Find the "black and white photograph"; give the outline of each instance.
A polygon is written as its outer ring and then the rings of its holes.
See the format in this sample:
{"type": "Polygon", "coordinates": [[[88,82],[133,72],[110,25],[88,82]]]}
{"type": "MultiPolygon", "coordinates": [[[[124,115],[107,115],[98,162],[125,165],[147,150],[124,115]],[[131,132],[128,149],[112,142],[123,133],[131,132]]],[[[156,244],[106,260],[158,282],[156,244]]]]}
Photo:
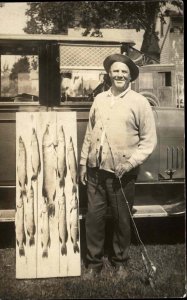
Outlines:
{"type": "Polygon", "coordinates": [[[186,223],[185,130],[184,55],[184,2],[180,0],[141,0],[137,1],[73,1],[29,2],[0,2],[0,300],[123,299],[186,298],[186,223]]]}

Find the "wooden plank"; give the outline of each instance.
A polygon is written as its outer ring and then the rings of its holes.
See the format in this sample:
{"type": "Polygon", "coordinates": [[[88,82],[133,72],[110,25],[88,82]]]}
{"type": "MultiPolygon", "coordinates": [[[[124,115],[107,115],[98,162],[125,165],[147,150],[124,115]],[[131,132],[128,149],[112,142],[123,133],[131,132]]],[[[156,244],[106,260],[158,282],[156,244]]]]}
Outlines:
{"type": "MultiPolygon", "coordinates": [[[[27,157],[26,166],[28,181],[26,185],[22,185],[22,192],[20,195],[20,188],[17,171],[16,184],[16,205],[17,209],[16,218],[16,226],[17,224],[16,236],[19,241],[21,233],[25,232],[26,240],[24,247],[24,255],[20,255],[19,243],[16,247],[16,278],[41,278],[71,276],[80,276],[81,272],[80,265],[80,239],[78,185],[77,174],[77,139],[76,112],[36,112],[34,113],[17,113],[17,119],[16,132],[17,166],[19,166],[19,141],[24,142],[27,157]],[[63,150],[59,141],[62,133],[62,125],[65,136],[65,142],[66,148],[64,152],[67,166],[65,180],[61,182],[60,173],[57,162],[60,161],[63,150]],[[40,171],[37,176],[33,176],[33,163],[37,157],[32,155],[34,153],[31,142],[33,135],[38,142],[41,165],[40,171]],[[34,233],[34,242],[31,246],[30,226],[28,230],[28,220],[32,219],[36,229],[34,233]],[[67,239],[65,242],[67,251],[64,252],[62,233],[61,234],[59,228],[63,230],[67,225],[67,239]],[[34,194],[34,209],[32,211],[31,200],[34,194]],[[54,205],[55,210],[53,215],[51,209],[54,205]],[[34,220],[31,218],[34,213],[34,220]],[[63,218],[66,214],[66,220],[63,218]],[[26,187],[25,191],[23,186],[26,187]]],[[[23,157],[20,165],[24,164],[23,157]]],[[[64,163],[62,160],[62,168],[64,163]]]]}
{"type": "MultiPolygon", "coordinates": [[[[25,255],[21,256],[17,242],[16,244],[16,278],[36,278],[36,249],[37,245],[36,232],[34,235],[34,242],[31,246],[30,240],[31,236],[29,234],[30,223],[31,213],[31,206],[30,204],[32,200],[30,196],[32,185],[31,178],[32,174],[31,157],[31,147],[30,147],[32,135],[32,127],[35,126],[35,121],[31,114],[25,113],[16,113],[16,171],[18,167],[18,163],[19,139],[21,138],[25,146],[27,168],[26,166],[27,174],[26,195],[22,196],[24,208],[24,228],[26,240],[26,244],[24,245],[25,255]]],[[[17,211],[21,211],[22,207],[19,207],[20,199],[20,186],[18,180],[18,172],[16,172],[16,207],[17,211]]],[[[36,191],[33,185],[34,197],[34,205],[33,209],[34,219],[33,226],[37,226],[37,218],[36,220],[37,212],[37,197],[36,191]]],[[[18,217],[15,225],[18,226],[18,223],[22,220],[18,217]]]]}
{"type": "MultiPolygon", "coordinates": [[[[58,227],[57,217],[58,213],[58,208],[56,196],[54,200],[55,210],[55,217],[49,217],[49,228],[50,244],[46,247],[47,253],[48,251],[47,257],[43,257],[45,247],[46,239],[46,228],[45,221],[47,217],[45,210],[45,200],[48,201],[43,196],[43,190],[42,192],[43,184],[43,178],[44,174],[43,172],[44,168],[43,155],[43,151],[42,146],[44,135],[46,131],[47,125],[49,125],[49,135],[46,142],[49,150],[49,158],[53,164],[57,167],[56,162],[55,149],[54,145],[56,145],[56,112],[43,112],[39,113],[38,112],[37,128],[41,157],[41,171],[40,175],[38,179],[38,241],[37,264],[37,278],[55,277],[59,276],[59,250],[58,227]],[[42,241],[45,244],[42,248],[42,241]]],[[[51,183],[55,180],[54,173],[51,173],[51,183]]]]}
{"type": "MultiPolygon", "coordinates": [[[[67,248],[67,255],[61,255],[61,244],[59,245],[60,249],[60,261],[59,276],[80,276],[81,272],[80,263],[80,236],[79,215],[79,211],[77,216],[78,220],[78,228],[79,236],[77,242],[79,251],[74,252],[73,245],[71,238],[71,233],[70,226],[74,226],[71,223],[72,216],[71,214],[75,212],[71,210],[72,206],[72,199],[77,197],[78,203],[77,203],[79,208],[78,189],[78,184],[76,184],[77,192],[72,194],[73,185],[70,171],[69,166],[69,162],[70,156],[68,156],[70,144],[70,139],[72,139],[75,152],[76,163],[77,161],[77,140],[76,119],[76,113],[65,113],[57,114],[57,132],[62,125],[65,133],[66,147],[66,154],[67,174],[65,180],[65,185],[64,190],[66,202],[66,216],[68,235],[68,239],[66,244],[67,248]]],[[[58,199],[62,198],[62,189],[58,188],[58,199]]]]}

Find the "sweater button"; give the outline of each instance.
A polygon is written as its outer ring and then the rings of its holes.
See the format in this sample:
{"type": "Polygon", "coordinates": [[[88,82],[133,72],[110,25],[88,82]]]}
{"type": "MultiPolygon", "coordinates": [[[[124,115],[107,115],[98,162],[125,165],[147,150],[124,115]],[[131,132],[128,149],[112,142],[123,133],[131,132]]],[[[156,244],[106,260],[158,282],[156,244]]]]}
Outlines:
{"type": "Polygon", "coordinates": [[[97,141],[99,141],[99,138],[97,138],[97,141]]]}

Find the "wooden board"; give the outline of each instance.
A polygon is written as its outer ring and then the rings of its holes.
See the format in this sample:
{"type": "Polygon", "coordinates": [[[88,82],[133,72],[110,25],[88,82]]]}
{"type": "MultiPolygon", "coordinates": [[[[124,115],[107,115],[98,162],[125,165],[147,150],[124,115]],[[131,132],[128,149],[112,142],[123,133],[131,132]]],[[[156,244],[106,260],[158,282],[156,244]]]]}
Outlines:
{"type": "MultiPolygon", "coordinates": [[[[16,113],[16,166],[19,167],[19,142],[20,136],[24,142],[27,159],[26,170],[28,181],[25,185],[26,195],[22,195],[24,200],[24,228],[26,235],[26,244],[24,245],[25,255],[20,256],[18,243],[16,243],[16,278],[41,278],[71,276],[80,276],[81,272],[80,263],[80,236],[76,235],[77,241],[77,247],[78,251],[74,251],[73,244],[71,237],[72,219],[77,221],[78,226],[74,230],[80,233],[78,213],[72,206],[75,202],[71,200],[76,198],[79,205],[78,194],[78,189],[77,180],[73,191],[72,171],[69,167],[69,150],[73,143],[76,162],[77,166],[77,137],[76,116],[76,112],[47,112],[25,113],[16,113]],[[58,164],[59,159],[58,150],[60,150],[59,140],[62,126],[64,131],[65,143],[65,161],[67,165],[67,171],[65,175],[65,179],[62,186],[59,175],[58,164]],[[33,170],[32,169],[33,151],[31,147],[31,142],[33,131],[34,128],[38,141],[41,166],[40,171],[36,180],[32,179],[33,170]],[[30,238],[27,229],[27,222],[26,210],[28,216],[32,216],[32,207],[27,205],[31,185],[34,193],[34,221],[36,228],[34,236],[35,242],[31,247],[29,243],[30,238]],[[67,225],[67,237],[65,244],[66,251],[61,251],[62,247],[62,241],[59,237],[59,227],[62,231],[67,225]],[[54,204],[55,210],[54,216],[50,214],[50,203],[54,204]],[[66,216],[66,223],[62,222],[66,216]],[[48,176],[45,175],[48,169],[48,176]],[[64,209],[62,203],[66,205],[64,209]],[[44,157],[43,152],[46,151],[44,157]],[[46,186],[46,182],[50,184],[46,186]]],[[[20,173],[17,169],[16,180],[16,204],[19,216],[16,219],[16,225],[18,229],[22,228],[19,217],[21,215],[20,206],[20,192],[21,188],[19,183],[20,173]]],[[[20,240],[20,233],[16,230],[16,239],[20,240]]]]}

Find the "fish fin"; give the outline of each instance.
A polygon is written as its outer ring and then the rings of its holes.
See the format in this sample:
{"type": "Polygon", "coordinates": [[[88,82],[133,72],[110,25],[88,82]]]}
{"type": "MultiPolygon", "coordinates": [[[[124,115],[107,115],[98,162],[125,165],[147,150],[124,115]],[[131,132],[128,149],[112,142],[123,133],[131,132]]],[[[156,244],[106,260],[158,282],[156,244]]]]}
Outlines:
{"type": "MultiPolygon", "coordinates": [[[[39,162],[38,171],[39,174],[41,170],[41,162],[39,162]]],[[[39,159],[40,161],[40,156],[39,159]]]]}
{"type": "Polygon", "coordinates": [[[66,239],[65,239],[67,243],[68,237],[68,230],[66,228],[66,239]]]}
{"type": "Polygon", "coordinates": [[[50,217],[54,217],[55,215],[55,205],[54,204],[50,204],[48,208],[48,212],[50,217]]]}
{"type": "Polygon", "coordinates": [[[49,248],[51,245],[51,238],[49,238],[48,243],[49,248]]]}
{"type": "Polygon", "coordinates": [[[43,185],[42,189],[42,193],[43,197],[45,197],[46,199],[47,195],[46,191],[43,185]]]}
{"type": "Polygon", "coordinates": [[[23,256],[25,256],[25,252],[24,247],[20,247],[19,249],[19,253],[20,257],[23,256]]]}
{"type": "Polygon", "coordinates": [[[31,246],[35,244],[35,239],[33,235],[31,238],[30,236],[29,245],[31,246]]]}
{"type": "Polygon", "coordinates": [[[78,252],[79,254],[79,247],[77,243],[74,245],[73,246],[74,253],[78,252]]]}
{"type": "Polygon", "coordinates": [[[42,254],[43,259],[44,258],[47,258],[48,256],[48,251],[49,250],[45,249],[42,254]]]}
{"type": "Polygon", "coordinates": [[[33,228],[33,234],[37,233],[36,232],[36,225],[34,225],[33,228]]]}
{"type": "Polygon", "coordinates": [[[74,183],[72,190],[72,194],[77,193],[77,187],[74,183]]]}
{"type": "Polygon", "coordinates": [[[56,194],[56,189],[53,196],[53,202],[55,200],[56,194]]]}
{"type": "Polygon", "coordinates": [[[27,229],[27,233],[29,236],[30,238],[30,234],[28,230],[27,229]]]}
{"type": "Polygon", "coordinates": [[[77,238],[79,241],[79,230],[77,230],[77,238]]]}
{"type": "Polygon", "coordinates": [[[28,182],[28,178],[26,174],[26,182],[25,180],[26,186],[28,182]]]}
{"type": "Polygon", "coordinates": [[[26,246],[26,236],[24,231],[23,245],[24,243],[26,246]]]}
{"type": "Polygon", "coordinates": [[[59,240],[61,244],[62,242],[62,240],[60,236],[59,235],[59,240]]]}
{"type": "Polygon", "coordinates": [[[31,178],[32,181],[36,181],[37,177],[37,174],[33,174],[31,178]]]}
{"type": "Polygon", "coordinates": [[[22,189],[21,192],[21,197],[24,198],[22,197],[26,196],[26,189],[22,189]]]}
{"type": "Polygon", "coordinates": [[[41,243],[42,249],[44,245],[42,241],[41,243]]]}
{"type": "Polygon", "coordinates": [[[63,245],[62,244],[61,251],[62,256],[65,255],[67,255],[67,249],[66,245],[67,244],[63,245]]]}
{"type": "Polygon", "coordinates": [[[65,166],[64,175],[66,178],[67,174],[67,164],[65,166]]]}
{"type": "Polygon", "coordinates": [[[59,182],[60,189],[61,188],[65,186],[65,179],[63,177],[59,182]]]}

